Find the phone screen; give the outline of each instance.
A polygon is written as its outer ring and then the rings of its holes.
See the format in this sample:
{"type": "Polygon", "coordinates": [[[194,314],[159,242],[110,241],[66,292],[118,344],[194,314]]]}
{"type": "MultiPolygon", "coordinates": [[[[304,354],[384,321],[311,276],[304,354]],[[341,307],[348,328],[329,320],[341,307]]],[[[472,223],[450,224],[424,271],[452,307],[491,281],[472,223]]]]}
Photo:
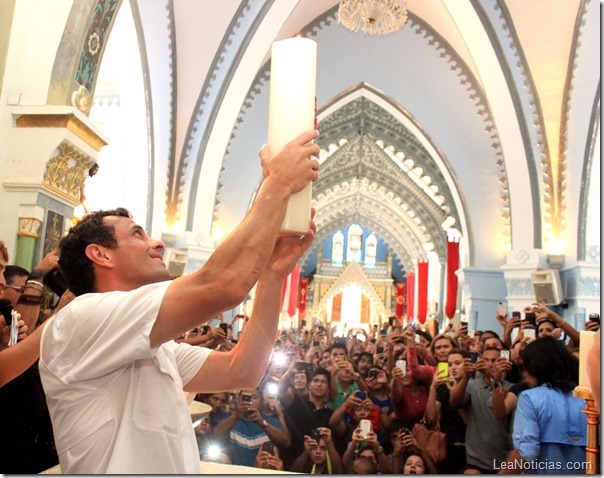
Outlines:
{"type": "Polygon", "coordinates": [[[443,379],[447,379],[449,374],[448,363],[446,362],[439,362],[437,368],[439,378],[443,379]]]}

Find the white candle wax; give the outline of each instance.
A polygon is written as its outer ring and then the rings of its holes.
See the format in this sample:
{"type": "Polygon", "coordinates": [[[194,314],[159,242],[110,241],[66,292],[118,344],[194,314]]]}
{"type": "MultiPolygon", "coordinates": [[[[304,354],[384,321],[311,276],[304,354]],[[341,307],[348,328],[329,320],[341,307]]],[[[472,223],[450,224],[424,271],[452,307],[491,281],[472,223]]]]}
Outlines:
{"type": "MultiPolygon", "coordinates": [[[[273,155],[277,154],[283,147],[302,133],[314,129],[315,120],[316,74],[316,57],[317,47],[316,42],[305,38],[295,37],[272,44],[268,138],[268,144],[273,155]]],[[[285,217],[281,227],[281,234],[304,234],[309,231],[312,191],[310,182],[304,189],[292,195],[289,200],[285,217]]]]}
{"type": "Polygon", "coordinates": [[[580,331],[580,342],[579,365],[579,386],[586,387],[590,387],[590,384],[587,372],[587,359],[588,353],[591,349],[593,345],[594,341],[595,332],[589,331],[580,331]]]}

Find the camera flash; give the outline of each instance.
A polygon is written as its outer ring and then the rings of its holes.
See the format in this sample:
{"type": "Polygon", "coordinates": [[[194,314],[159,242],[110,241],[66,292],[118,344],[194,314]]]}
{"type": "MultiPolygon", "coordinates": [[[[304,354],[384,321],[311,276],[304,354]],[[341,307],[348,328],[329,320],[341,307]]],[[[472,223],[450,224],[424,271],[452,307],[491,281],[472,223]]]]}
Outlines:
{"type": "Polygon", "coordinates": [[[208,446],[206,454],[211,458],[214,459],[218,458],[221,453],[221,450],[219,446],[215,444],[213,444],[208,446]]]}
{"type": "Polygon", "coordinates": [[[278,393],[278,385],[275,383],[269,383],[267,386],[267,392],[269,395],[276,396],[278,393]]]}
{"type": "Polygon", "coordinates": [[[284,353],[280,352],[277,352],[273,354],[272,360],[275,365],[281,366],[286,364],[286,357],[284,353]]]}

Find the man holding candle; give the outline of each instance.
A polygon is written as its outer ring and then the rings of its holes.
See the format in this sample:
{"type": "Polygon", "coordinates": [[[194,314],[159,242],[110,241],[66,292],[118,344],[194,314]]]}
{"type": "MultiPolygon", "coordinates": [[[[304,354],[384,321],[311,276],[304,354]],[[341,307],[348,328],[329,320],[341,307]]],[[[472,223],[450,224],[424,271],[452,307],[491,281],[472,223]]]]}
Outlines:
{"type": "Polygon", "coordinates": [[[77,298],[46,323],[40,347],[40,371],[51,415],[62,473],[172,474],[199,473],[199,453],[184,393],[204,393],[256,387],[264,375],[277,331],[282,282],[313,241],[316,227],[311,219],[308,233],[303,236],[278,237],[289,197],[318,178],[318,146],[311,143],[319,134],[314,130],[298,135],[273,158],[267,146],[260,151],[264,184],[249,214],[230,236],[226,238],[200,270],[172,281],[162,258],[164,243],[148,237],[143,228],[136,224],[125,209],[93,212],[77,224],[61,242],[59,264],[77,298]],[[220,352],[173,341],[176,337],[242,302],[256,282],[258,283],[253,313],[237,345],[229,352],[220,352]]]}

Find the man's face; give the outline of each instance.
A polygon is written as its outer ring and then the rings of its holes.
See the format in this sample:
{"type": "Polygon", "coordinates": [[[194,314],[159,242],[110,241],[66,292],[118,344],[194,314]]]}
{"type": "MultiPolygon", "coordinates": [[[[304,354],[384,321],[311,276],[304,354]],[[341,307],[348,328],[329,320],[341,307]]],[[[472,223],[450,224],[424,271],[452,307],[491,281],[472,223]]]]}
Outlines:
{"type": "Polygon", "coordinates": [[[338,357],[346,358],[346,352],[341,348],[336,348],[332,350],[330,355],[332,362],[335,362],[337,360],[337,356],[338,357]]]}
{"type": "Polygon", "coordinates": [[[493,368],[497,360],[500,356],[499,350],[484,350],[481,360],[483,360],[487,363],[488,367],[484,371],[484,375],[486,378],[490,378],[493,372],[493,368]]]}
{"type": "Polygon", "coordinates": [[[150,239],[142,227],[129,218],[116,216],[109,216],[102,219],[105,223],[114,227],[117,247],[108,251],[112,264],[117,271],[123,281],[133,289],[148,284],[164,281],[170,279],[170,274],[163,261],[162,255],[165,245],[160,241],[150,239]]]}
{"type": "Polygon", "coordinates": [[[361,375],[365,376],[369,367],[372,365],[372,361],[371,356],[369,356],[363,355],[360,359],[358,363],[358,370],[361,375]]]}
{"type": "Polygon", "coordinates": [[[315,375],[311,381],[310,385],[309,390],[312,395],[317,398],[325,398],[329,391],[329,383],[327,377],[323,375],[315,375]]]}
{"type": "Polygon", "coordinates": [[[11,283],[6,285],[4,289],[4,297],[10,300],[13,307],[16,305],[21,295],[21,288],[25,285],[27,280],[27,276],[13,276],[11,283]],[[19,287],[19,290],[14,289],[19,287]]]}

